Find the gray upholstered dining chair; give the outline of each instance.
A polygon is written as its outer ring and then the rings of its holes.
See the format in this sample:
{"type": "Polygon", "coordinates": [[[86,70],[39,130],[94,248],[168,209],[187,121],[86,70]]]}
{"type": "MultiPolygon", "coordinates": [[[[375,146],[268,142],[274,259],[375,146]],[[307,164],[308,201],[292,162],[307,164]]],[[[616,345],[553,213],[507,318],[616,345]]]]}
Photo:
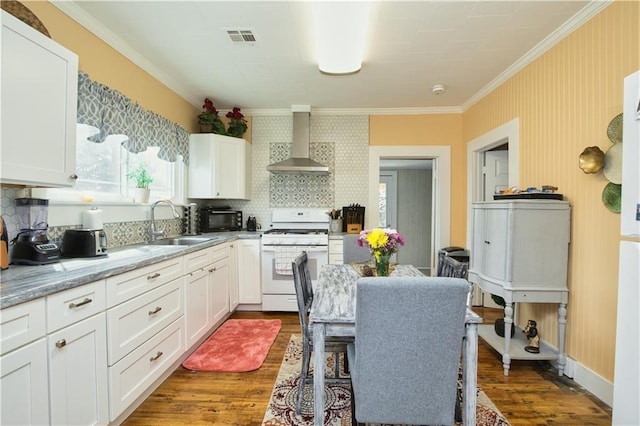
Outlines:
{"type": "Polygon", "coordinates": [[[343,263],[346,264],[353,262],[363,262],[371,259],[372,256],[368,248],[359,246],[357,242],[359,234],[345,234],[343,237],[343,263]]]}
{"type": "MultiPolygon", "coordinates": [[[[302,336],[303,354],[296,405],[296,412],[300,415],[305,385],[310,384],[313,378],[309,372],[309,367],[311,355],[313,351],[313,337],[308,318],[313,300],[313,292],[312,281],[308,265],[307,252],[303,252],[292,261],[292,269],[302,336]]],[[[348,343],[353,342],[353,338],[343,337],[335,337],[327,336],[325,342],[325,352],[334,352],[335,366],[335,374],[333,379],[326,379],[325,382],[331,382],[340,381],[348,382],[350,378],[340,378],[339,353],[343,354],[345,369],[346,373],[348,370],[348,363],[346,353],[348,343]]]]}
{"type": "Polygon", "coordinates": [[[368,277],[358,279],[356,299],[355,342],[347,347],[352,386],[352,413],[354,423],[426,424],[453,425],[461,347],[461,342],[464,334],[466,302],[471,285],[464,279],[432,277],[368,277]]]}

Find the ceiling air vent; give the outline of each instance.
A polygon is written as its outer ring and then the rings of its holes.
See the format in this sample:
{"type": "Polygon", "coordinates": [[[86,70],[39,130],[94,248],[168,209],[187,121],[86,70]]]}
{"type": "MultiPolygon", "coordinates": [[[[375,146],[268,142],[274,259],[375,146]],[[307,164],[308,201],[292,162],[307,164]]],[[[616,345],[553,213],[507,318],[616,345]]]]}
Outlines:
{"type": "Polygon", "coordinates": [[[237,43],[247,43],[252,44],[256,42],[256,38],[251,30],[227,30],[227,34],[228,34],[232,42],[237,43]]]}

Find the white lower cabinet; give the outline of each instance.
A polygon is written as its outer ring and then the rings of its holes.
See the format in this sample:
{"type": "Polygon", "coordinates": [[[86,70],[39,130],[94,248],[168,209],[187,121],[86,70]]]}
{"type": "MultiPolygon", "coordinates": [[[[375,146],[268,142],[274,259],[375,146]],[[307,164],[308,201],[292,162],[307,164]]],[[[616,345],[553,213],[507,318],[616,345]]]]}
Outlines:
{"type": "Polygon", "coordinates": [[[105,424],[109,423],[108,412],[106,338],[105,314],[102,312],[48,335],[47,340],[50,384],[51,412],[51,424],[57,425],[68,424],[80,424],[84,425],[105,424]]]}
{"type": "Polygon", "coordinates": [[[330,234],[329,239],[328,250],[329,264],[344,264],[343,257],[343,239],[341,235],[335,236],[330,234]]]}
{"type": "Polygon", "coordinates": [[[185,331],[186,345],[187,350],[203,336],[207,333],[213,324],[211,308],[210,308],[212,296],[211,295],[212,287],[210,283],[210,274],[207,269],[201,268],[189,273],[185,280],[185,301],[186,305],[185,314],[186,333],[185,331]]]}
{"type": "Polygon", "coordinates": [[[239,244],[239,241],[235,241],[229,244],[229,255],[228,259],[229,265],[229,312],[233,312],[239,304],[239,293],[238,270],[238,262],[237,253],[239,244]]]}
{"type": "Polygon", "coordinates": [[[109,369],[109,386],[110,418],[112,422],[127,408],[169,368],[184,352],[183,319],[180,318],[145,342],[109,369]]]}
{"type": "Polygon", "coordinates": [[[0,357],[0,389],[2,390],[0,410],[0,425],[41,425],[50,423],[47,371],[46,338],[40,339],[0,357]]]}
{"type": "Polygon", "coordinates": [[[262,303],[261,275],[260,264],[260,241],[257,239],[240,239],[234,242],[236,246],[237,272],[237,277],[239,289],[239,304],[258,304],[262,303]]]}
{"type": "Polygon", "coordinates": [[[227,256],[213,263],[210,268],[209,271],[211,275],[212,291],[211,296],[211,313],[213,324],[217,323],[226,317],[229,313],[229,261],[227,256]]]}

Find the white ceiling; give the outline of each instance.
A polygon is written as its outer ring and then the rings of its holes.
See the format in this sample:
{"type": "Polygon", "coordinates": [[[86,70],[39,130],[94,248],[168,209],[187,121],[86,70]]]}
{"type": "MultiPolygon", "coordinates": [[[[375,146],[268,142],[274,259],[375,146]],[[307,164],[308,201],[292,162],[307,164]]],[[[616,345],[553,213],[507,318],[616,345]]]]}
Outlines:
{"type": "Polygon", "coordinates": [[[310,1],[54,1],[58,7],[196,106],[201,107],[204,97],[211,97],[219,110],[239,106],[245,112],[256,114],[274,109],[289,110],[293,104],[311,105],[314,110],[366,110],[390,113],[457,112],[465,109],[609,4],[605,1],[382,1],[373,4],[363,67],[357,74],[333,77],[320,73],[316,65],[310,1]],[[232,29],[251,30],[256,38],[255,44],[232,43],[226,32],[232,29]],[[443,94],[433,95],[432,88],[437,83],[447,87],[443,94]]]}

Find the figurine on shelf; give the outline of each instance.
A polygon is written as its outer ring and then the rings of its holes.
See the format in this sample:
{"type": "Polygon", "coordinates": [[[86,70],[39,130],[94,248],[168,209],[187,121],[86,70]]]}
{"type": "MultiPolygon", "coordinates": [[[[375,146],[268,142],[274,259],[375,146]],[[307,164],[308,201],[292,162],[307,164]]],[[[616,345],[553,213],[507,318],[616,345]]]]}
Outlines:
{"type": "Polygon", "coordinates": [[[532,353],[536,353],[536,354],[540,352],[539,345],[539,338],[537,329],[537,325],[536,321],[532,320],[528,320],[527,324],[523,331],[526,335],[529,341],[529,345],[524,348],[526,352],[532,353]]]}

